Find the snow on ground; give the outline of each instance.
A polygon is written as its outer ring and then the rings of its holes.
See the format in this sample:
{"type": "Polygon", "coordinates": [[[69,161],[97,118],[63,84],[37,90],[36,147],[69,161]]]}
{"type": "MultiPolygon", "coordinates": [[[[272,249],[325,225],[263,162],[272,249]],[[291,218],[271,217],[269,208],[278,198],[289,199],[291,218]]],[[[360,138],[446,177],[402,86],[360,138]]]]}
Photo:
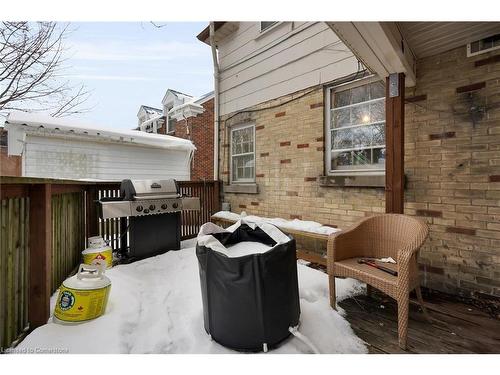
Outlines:
{"type": "MultiPolygon", "coordinates": [[[[106,314],[92,321],[77,325],[60,325],[51,321],[30,333],[18,347],[20,353],[40,349],[61,349],[76,353],[237,353],[210,340],[203,327],[202,305],[197,260],[195,253],[195,239],[182,242],[182,249],[126,265],[119,265],[107,271],[107,276],[113,281],[106,314]]],[[[301,325],[299,331],[308,337],[322,353],[367,353],[366,348],[362,340],[357,337],[341,314],[331,309],[328,300],[328,275],[299,263],[298,271],[301,311],[301,325]]],[[[298,339],[292,336],[270,353],[311,353],[310,349],[298,339]]],[[[337,297],[341,299],[359,293],[363,287],[357,281],[340,278],[337,282],[337,297]]],[[[52,312],[57,294],[52,297],[52,312]]]]}
{"type": "Polygon", "coordinates": [[[296,219],[292,220],[287,220],[280,218],[269,218],[252,215],[247,215],[243,211],[241,215],[239,214],[227,211],[219,211],[213,215],[214,217],[236,221],[243,218],[247,221],[259,223],[260,222],[266,222],[283,229],[298,230],[306,232],[322,234],[326,234],[328,235],[340,231],[340,229],[326,226],[314,221],[308,221],[296,219]]]}

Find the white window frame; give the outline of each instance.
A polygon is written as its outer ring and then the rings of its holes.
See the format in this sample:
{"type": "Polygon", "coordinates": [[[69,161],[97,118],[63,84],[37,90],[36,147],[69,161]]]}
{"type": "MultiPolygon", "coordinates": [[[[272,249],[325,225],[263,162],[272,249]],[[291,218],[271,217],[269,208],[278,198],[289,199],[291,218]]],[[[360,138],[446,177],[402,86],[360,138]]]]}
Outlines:
{"type": "MultiPolygon", "coordinates": [[[[325,89],[325,122],[324,126],[325,136],[325,151],[324,156],[326,174],[331,176],[340,175],[348,176],[365,175],[385,175],[385,168],[369,168],[363,169],[359,168],[347,169],[332,169],[331,162],[332,155],[331,134],[331,114],[332,110],[331,106],[332,92],[340,91],[370,84],[381,80],[377,75],[371,75],[350,82],[336,85],[327,86],[325,89]]],[[[359,125],[352,125],[344,128],[353,128],[381,123],[382,122],[374,122],[374,123],[359,125]]],[[[359,149],[379,148],[379,146],[375,147],[363,147],[359,149]]],[[[363,103],[368,103],[373,100],[370,100],[363,103]]],[[[372,101],[381,100],[378,98],[372,101]]],[[[338,149],[337,152],[342,150],[338,149]]]]}
{"type": "Polygon", "coordinates": [[[255,129],[255,123],[244,123],[231,127],[230,132],[230,161],[229,159],[230,165],[230,184],[251,184],[255,183],[256,179],[256,153],[255,146],[256,148],[255,129]],[[233,152],[233,132],[239,130],[251,127],[253,128],[253,152],[234,155],[233,152]],[[245,179],[233,180],[233,157],[235,156],[250,155],[253,154],[254,160],[253,176],[249,179],[245,179]]]}
{"type": "Polygon", "coordinates": [[[265,22],[274,22],[274,23],[270,25],[263,29],[262,26],[263,21],[261,21],[259,21],[259,27],[260,33],[264,33],[272,29],[277,26],[280,22],[278,21],[264,21],[265,22]]]}
{"type": "MultiPolygon", "coordinates": [[[[472,48],[472,43],[480,42],[481,41],[488,38],[489,37],[485,38],[479,39],[467,44],[467,57],[471,57],[483,54],[500,49],[500,46],[495,46],[477,51],[475,52],[471,52],[472,48]]],[[[489,36],[492,37],[497,35],[499,34],[494,34],[496,35],[489,36]]]]}

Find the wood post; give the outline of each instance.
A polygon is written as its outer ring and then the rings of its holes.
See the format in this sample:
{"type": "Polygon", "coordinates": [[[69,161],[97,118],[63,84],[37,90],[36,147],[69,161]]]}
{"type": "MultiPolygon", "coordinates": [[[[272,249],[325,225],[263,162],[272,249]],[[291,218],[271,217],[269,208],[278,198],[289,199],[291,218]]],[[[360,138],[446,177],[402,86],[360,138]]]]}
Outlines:
{"type": "Polygon", "coordinates": [[[29,271],[29,307],[28,316],[31,330],[47,323],[50,313],[51,279],[52,235],[51,210],[51,184],[37,184],[30,187],[30,213],[29,226],[30,230],[29,245],[30,250],[29,271]]]}
{"type": "Polygon", "coordinates": [[[98,218],[97,207],[95,201],[98,199],[96,186],[90,186],[86,192],[86,238],[98,235],[99,233],[98,222],[98,218]]]}
{"type": "Polygon", "coordinates": [[[385,170],[386,210],[387,213],[404,213],[404,102],[405,78],[404,73],[395,73],[386,78],[386,122],[385,126],[386,134],[386,159],[385,170]]]}

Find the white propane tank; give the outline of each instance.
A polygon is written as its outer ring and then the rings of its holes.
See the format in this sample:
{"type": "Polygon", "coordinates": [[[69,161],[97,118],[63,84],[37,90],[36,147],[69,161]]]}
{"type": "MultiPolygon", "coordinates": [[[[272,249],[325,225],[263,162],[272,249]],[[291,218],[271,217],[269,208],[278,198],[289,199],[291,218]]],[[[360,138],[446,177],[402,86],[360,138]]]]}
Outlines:
{"type": "Polygon", "coordinates": [[[93,262],[104,263],[106,268],[111,268],[113,264],[113,258],[112,249],[104,240],[101,236],[95,236],[88,239],[89,247],[82,252],[83,263],[89,265],[95,263],[93,262]]]}
{"type": "Polygon", "coordinates": [[[56,303],[53,321],[58,323],[65,324],[75,324],[80,323],[94,319],[105,313],[111,287],[111,282],[109,278],[104,275],[105,268],[103,264],[97,264],[91,265],[81,264],[77,274],[65,280],[61,285],[56,303]]]}

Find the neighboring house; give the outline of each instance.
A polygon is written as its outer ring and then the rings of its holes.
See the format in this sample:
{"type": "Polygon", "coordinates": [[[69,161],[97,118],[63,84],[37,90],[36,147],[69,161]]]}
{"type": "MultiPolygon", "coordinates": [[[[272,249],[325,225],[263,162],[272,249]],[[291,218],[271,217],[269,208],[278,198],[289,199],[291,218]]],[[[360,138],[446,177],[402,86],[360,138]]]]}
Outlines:
{"type": "Polygon", "coordinates": [[[22,176],[21,157],[17,156],[8,156],[8,132],[2,127],[0,127],[0,176],[22,176]]]}
{"type": "Polygon", "coordinates": [[[213,111],[214,101],[213,91],[205,94],[198,98],[180,92],[172,89],[168,89],[162,101],[163,108],[162,114],[153,116],[144,122],[139,126],[138,130],[160,134],[166,134],[192,141],[196,148],[196,151],[191,162],[191,180],[195,181],[200,180],[214,180],[214,115],[213,111]]]}
{"type": "MultiPolygon", "coordinates": [[[[163,115],[163,110],[145,105],[141,105],[139,108],[139,112],[137,112],[137,126],[139,127],[144,123],[149,120],[160,117],[163,115]]],[[[149,129],[144,129],[144,131],[148,131],[148,133],[156,133],[149,129]]]]}
{"type": "Polygon", "coordinates": [[[115,130],[79,123],[71,120],[24,112],[10,112],[4,125],[8,132],[8,155],[21,157],[21,176],[31,177],[119,181],[123,179],[161,179],[174,178],[180,180],[190,180],[190,162],[195,148],[191,141],[166,135],[151,134],[133,130],[115,130]]]}
{"type": "MultiPolygon", "coordinates": [[[[421,217],[430,225],[430,236],[419,254],[424,286],[452,293],[500,296],[500,209],[500,74],[499,23],[416,23],[232,22],[215,22],[214,44],[217,49],[219,118],[218,127],[219,178],[223,181],[223,199],[231,204],[232,211],[267,216],[312,220],[347,228],[362,217],[385,212],[400,212],[421,217]]],[[[197,36],[202,41],[210,45],[210,32],[208,27],[197,36]]]]}

